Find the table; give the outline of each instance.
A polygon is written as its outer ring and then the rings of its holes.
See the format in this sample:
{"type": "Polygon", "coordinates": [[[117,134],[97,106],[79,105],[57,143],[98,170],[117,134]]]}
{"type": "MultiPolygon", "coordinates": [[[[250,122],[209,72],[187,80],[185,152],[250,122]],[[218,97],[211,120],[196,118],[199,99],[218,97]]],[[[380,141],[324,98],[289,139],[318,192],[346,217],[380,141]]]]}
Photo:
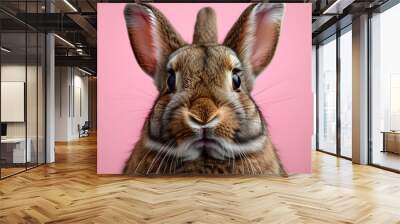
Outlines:
{"type": "Polygon", "coordinates": [[[14,164],[22,163],[31,162],[31,156],[32,158],[31,149],[32,142],[30,138],[24,139],[26,138],[4,138],[6,139],[1,139],[1,159],[5,160],[6,163],[16,163],[14,164]],[[26,142],[28,143],[25,152],[25,148],[26,142]]]}
{"type": "Polygon", "coordinates": [[[393,153],[400,154],[400,131],[384,131],[383,134],[383,152],[389,152],[393,153]]]}

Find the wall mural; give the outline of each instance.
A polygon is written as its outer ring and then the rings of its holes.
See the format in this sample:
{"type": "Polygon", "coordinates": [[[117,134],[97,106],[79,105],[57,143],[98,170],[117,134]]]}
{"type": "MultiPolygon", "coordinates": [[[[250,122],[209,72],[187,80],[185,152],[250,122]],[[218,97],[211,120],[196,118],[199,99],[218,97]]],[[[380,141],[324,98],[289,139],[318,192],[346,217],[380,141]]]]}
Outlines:
{"type": "Polygon", "coordinates": [[[310,172],[311,143],[313,126],[313,99],[311,89],[311,4],[262,3],[246,4],[221,3],[203,4],[196,3],[184,4],[156,4],[132,3],[128,4],[99,4],[98,21],[99,68],[98,81],[98,174],[152,175],[269,175],[286,176],[292,173],[310,172]]]}

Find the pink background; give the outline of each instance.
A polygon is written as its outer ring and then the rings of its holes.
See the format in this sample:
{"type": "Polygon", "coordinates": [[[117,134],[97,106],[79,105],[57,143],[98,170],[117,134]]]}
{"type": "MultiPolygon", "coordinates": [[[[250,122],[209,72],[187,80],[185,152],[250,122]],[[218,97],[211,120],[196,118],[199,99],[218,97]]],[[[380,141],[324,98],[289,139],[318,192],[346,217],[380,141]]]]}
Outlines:
{"type": "MultiPolygon", "coordinates": [[[[313,128],[313,98],[311,90],[311,4],[287,4],[286,11],[283,22],[280,41],[274,58],[271,63],[258,78],[252,94],[260,107],[268,123],[273,142],[276,146],[286,169],[290,173],[307,173],[311,171],[311,144],[313,128]]],[[[139,136],[145,118],[157,94],[151,79],[141,70],[135,59],[129,42],[123,14],[124,4],[116,4],[104,3],[98,5],[98,137],[97,170],[99,174],[119,174],[131,152],[139,136]]],[[[206,6],[210,6],[216,9],[220,41],[222,41],[228,31],[248,4],[226,3],[164,3],[154,5],[165,14],[171,23],[187,42],[191,42],[196,15],[199,9],[206,6]]]]}

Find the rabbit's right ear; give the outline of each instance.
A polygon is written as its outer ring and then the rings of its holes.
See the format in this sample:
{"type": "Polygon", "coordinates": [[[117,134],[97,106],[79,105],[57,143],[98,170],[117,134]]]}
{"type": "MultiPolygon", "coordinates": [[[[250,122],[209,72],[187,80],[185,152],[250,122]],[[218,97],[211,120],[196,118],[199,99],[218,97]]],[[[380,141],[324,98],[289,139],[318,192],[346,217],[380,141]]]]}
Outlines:
{"type": "Polygon", "coordinates": [[[130,41],[133,51],[138,63],[145,72],[154,78],[157,71],[158,67],[163,65],[168,56],[174,51],[186,44],[183,40],[170,24],[160,11],[150,5],[133,3],[134,4],[127,4],[125,8],[125,18],[130,41]]]}

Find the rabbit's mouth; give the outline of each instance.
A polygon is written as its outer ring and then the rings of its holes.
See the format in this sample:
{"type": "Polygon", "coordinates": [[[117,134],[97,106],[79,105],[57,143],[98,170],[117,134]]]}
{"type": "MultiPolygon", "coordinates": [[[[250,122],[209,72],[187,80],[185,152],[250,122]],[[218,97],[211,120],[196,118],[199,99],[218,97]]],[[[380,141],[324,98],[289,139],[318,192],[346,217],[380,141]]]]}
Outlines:
{"type": "Polygon", "coordinates": [[[179,150],[183,150],[180,154],[184,160],[210,159],[223,160],[230,160],[240,156],[244,154],[252,153],[256,153],[261,151],[265,149],[265,146],[268,140],[267,135],[261,135],[249,140],[246,142],[239,142],[238,140],[234,140],[228,139],[213,135],[203,135],[193,139],[191,139],[181,146],[182,147],[178,146],[179,150]]]}
{"type": "Polygon", "coordinates": [[[198,144],[199,146],[206,147],[214,144],[218,144],[216,143],[218,142],[212,139],[206,138],[202,138],[202,139],[195,141],[194,145],[195,144],[198,144]]]}
{"type": "Polygon", "coordinates": [[[191,149],[197,151],[198,155],[199,155],[197,159],[203,159],[210,158],[214,159],[223,160],[227,159],[227,156],[223,149],[222,145],[216,140],[212,138],[202,137],[202,138],[193,142],[191,146],[194,149],[191,149]]]}

